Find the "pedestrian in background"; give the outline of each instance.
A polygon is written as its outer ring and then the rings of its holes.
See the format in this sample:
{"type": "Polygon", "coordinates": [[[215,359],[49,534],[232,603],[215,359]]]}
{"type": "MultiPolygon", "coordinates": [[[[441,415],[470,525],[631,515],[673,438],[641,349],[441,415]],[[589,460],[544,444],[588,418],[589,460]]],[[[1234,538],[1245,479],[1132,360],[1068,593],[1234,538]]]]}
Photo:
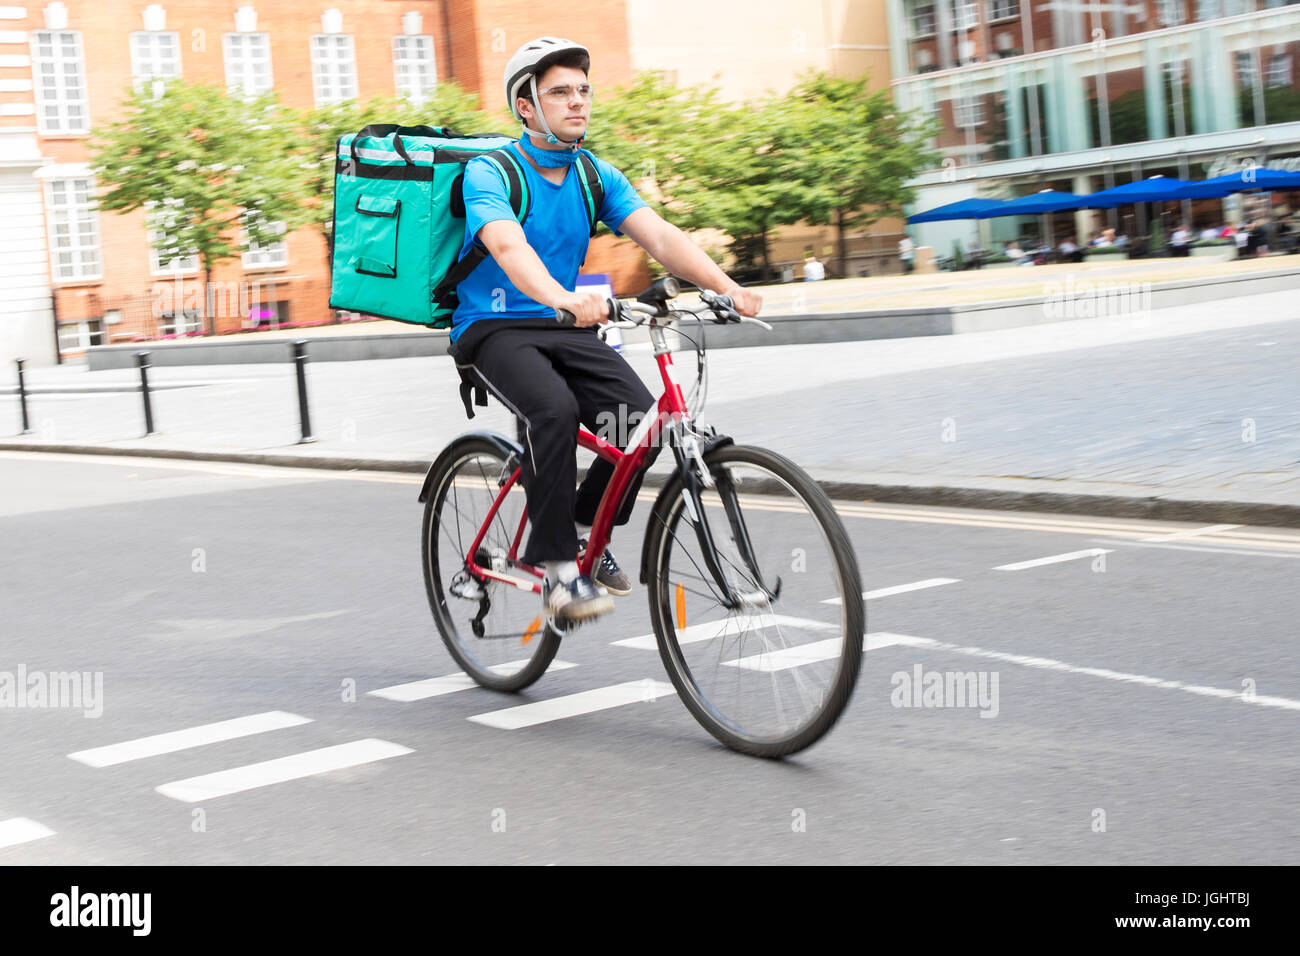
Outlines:
{"type": "Polygon", "coordinates": [[[804,281],[822,281],[825,277],[825,273],[824,266],[813,253],[809,252],[806,256],[804,262],[803,275],[804,281]]]}
{"type": "Polygon", "coordinates": [[[1189,247],[1194,235],[1185,223],[1180,223],[1178,227],[1173,233],[1170,240],[1173,257],[1187,257],[1190,253],[1189,247]]]}
{"type": "Polygon", "coordinates": [[[914,266],[914,258],[915,246],[909,234],[905,233],[899,244],[899,257],[902,263],[904,275],[912,273],[914,266]]]}

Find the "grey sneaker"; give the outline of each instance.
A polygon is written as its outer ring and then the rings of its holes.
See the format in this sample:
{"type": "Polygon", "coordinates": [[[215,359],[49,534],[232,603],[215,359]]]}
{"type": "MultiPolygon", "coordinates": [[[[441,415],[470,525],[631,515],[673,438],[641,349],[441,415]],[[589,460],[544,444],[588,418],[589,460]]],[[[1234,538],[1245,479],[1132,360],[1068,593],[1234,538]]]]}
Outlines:
{"type": "Polygon", "coordinates": [[[561,625],[589,619],[612,611],[614,607],[613,599],[600,591],[588,577],[580,575],[567,584],[560,582],[553,584],[548,581],[543,584],[543,611],[561,625]]]}
{"type": "MultiPolygon", "coordinates": [[[[596,570],[595,581],[614,595],[625,596],[631,593],[632,586],[630,580],[617,563],[608,549],[606,549],[596,570]]],[[[587,548],[587,539],[579,540],[579,549],[578,560],[581,561],[585,556],[587,548]]]]}

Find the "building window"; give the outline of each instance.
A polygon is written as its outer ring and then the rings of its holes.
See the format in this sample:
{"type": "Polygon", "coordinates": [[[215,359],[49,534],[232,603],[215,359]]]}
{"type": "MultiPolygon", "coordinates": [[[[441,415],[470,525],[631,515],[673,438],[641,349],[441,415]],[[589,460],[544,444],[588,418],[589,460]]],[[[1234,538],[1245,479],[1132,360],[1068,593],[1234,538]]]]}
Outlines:
{"type": "Polygon", "coordinates": [[[269,33],[226,33],[224,38],[225,76],[228,89],[239,92],[249,99],[270,91],[273,85],[271,66],[269,33]]]}
{"type": "Polygon", "coordinates": [[[33,74],[39,131],[43,134],[74,133],[86,132],[89,126],[84,63],[80,31],[58,30],[39,30],[33,32],[31,44],[33,74]]]}
{"type": "Polygon", "coordinates": [[[1184,0],[1158,0],[1158,15],[1159,23],[1163,26],[1170,27],[1182,25],[1185,21],[1184,14],[1184,0]]]}
{"type": "Polygon", "coordinates": [[[83,351],[92,346],[97,346],[103,344],[103,335],[101,319],[74,322],[59,322],[58,327],[58,346],[61,353],[83,351]]]}
{"type": "MultiPolygon", "coordinates": [[[[268,268],[279,268],[287,266],[288,262],[287,245],[283,240],[271,242],[265,245],[260,245],[246,238],[245,245],[246,251],[241,255],[242,263],[245,269],[268,268]]],[[[281,222],[272,223],[271,231],[283,235],[285,231],[285,224],[281,222]]]]}
{"type": "Polygon", "coordinates": [[[984,122],[981,98],[975,95],[967,95],[954,100],[954,123],[957,127],[964,128],[978,126],[984,122]]]}
{"type": "Polygon", "coordinates": [[[393,38],[393,50],[396,90],[416,105],[423,103],[436,84],[435,60],[432,35],[400,35],[393,38]]]}
{"type": "Polygon", "coordinates": [[[165,81],[181,76],[179,34],[171,31],[138,31],[131,34],[131,55],[134,90],[139,93],[147,84],[152,84],[155,96],[161,95],[165,81]]]}
{"type": "Polygon", "coordinates": [[[966,31],[976,28],[978,24],[978,0],[956,0],[954,29],[966,31]]]}
{"type": "Polygon", "coordinates": [[[1292,61],[1290,53],[1270,56],[1268,63],[1268,68],[1265,79],[1265,84],[1267,88],[1284,87],[1290,87],[1292,83],[1292,61]]]}
{"type": "Polygon", "coordinates": [[[998,20],[1019,17],[1020,13],[1020,7],[1019,0],[991,0],[991,7],[990,16],[991,20],[998,20]]]}
{"type": "Polygon", "coordinates": [[[55,280],[97,279],[101,277],[101,268],[96,206],[93,196],[93,178],[48,179],[46,186],[46,197],[50,235],[52,273],[55,280]]]}
{"type": "Polygon", "coordinates": [[[174,312],[163,312],[159,318],[159,335],[180,335],[185,333],[202,331],[203,323],[200,312],[196,309],[183,309],[179,315],[174,312]]]}
{"type": "Polygon", "coordinates": [[[356,70],[353,37],[347,34],[314,35],[311,39],[311,56],[316,106],[331,104],[357,97],[356,70]]]}
{"type": "Polygon", "coordinates": [[[928,36],[934,34],[936,26],[935,6],[933,2],[918,2],[913,5],[911,14],[912,30],[912,37],[928,36]]]}
{"type": "Polygon", "coordinates": [[[166,248],[168,235],[177,220],[179,201],[168,200],[163,210],[150,209],[147,214],[149,251],[151,273],[155,275],[164,275],[194,273],[199,270],[199,258],[197,254],[178,255],[163,261],[159,253],[159,248],[166,248]]]}
{"type": "Polygon", "coordinates": [[[1256,74],[1254,56],[1253,51],[1239,51],[1234,54],[1240,88],[1244,90],[1253,90],[1256,85],[1256,74]]]}

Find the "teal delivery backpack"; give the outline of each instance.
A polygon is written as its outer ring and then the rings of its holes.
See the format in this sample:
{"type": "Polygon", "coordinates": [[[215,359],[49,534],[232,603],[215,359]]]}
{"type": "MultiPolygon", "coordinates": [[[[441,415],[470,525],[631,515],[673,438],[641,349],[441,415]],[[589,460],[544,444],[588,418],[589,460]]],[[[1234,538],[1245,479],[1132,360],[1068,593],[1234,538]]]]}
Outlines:
{"type": "MultiPolygon", "coordinates": [[[[532,207],[521,157],[507,146],[514,140],[497,133],[462,135],[441,127],[376,124],[339,138],[336,150],[330,306],[441,329],[449,327],[457,303],[454,289],[488,254],[477,244],[462,260],[457,258],[465,237],[465,209],[461,190],[465,163],[478,156],[488,156],[507,186],[511,207],[521,225],[532,207]]],[[[592,236],[605,193],[593,160],[584,152],[575,166],[587,205],[592,236]]]]}

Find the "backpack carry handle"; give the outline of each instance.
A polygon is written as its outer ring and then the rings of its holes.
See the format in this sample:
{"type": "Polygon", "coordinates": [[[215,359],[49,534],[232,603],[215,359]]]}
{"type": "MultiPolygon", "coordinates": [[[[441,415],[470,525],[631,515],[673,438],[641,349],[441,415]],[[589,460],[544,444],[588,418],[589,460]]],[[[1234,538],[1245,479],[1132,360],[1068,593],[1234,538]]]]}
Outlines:
{"type": "Polygon", "coordinates": [[[394,150],[401,156],[408,166],[415,166],[401,138],[402,134],[438,138],[463,138],[459,134],[446,127],[433,127],[425,125],[415,126],[403,126],[396,124],[372,124],[363,128],[352,140],[350,149],[353,168],[357,165],[356,149],[358,140],[367,137],[384,138],[392,134],[394,150]]]}

